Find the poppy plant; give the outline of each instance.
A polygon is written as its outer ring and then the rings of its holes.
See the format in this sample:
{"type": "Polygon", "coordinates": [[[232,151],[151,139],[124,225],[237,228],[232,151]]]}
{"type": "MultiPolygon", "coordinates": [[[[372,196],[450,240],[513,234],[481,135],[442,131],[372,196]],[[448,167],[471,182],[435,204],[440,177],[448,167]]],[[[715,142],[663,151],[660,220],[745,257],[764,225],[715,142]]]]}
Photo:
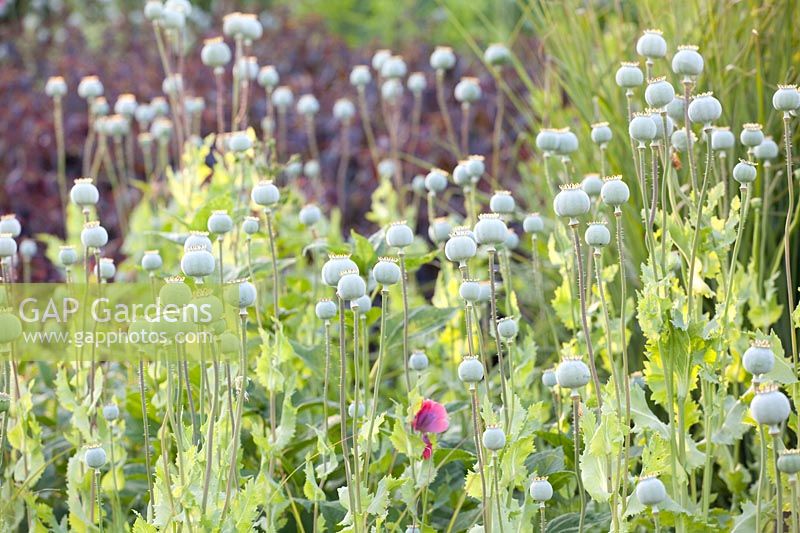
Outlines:
{"type": "Polygon", "coordinates": [[[430,459],[432,452],[432,443],[428,436],[429,433],[442,433],[448,429],[449,425],[449,421],[447,412],[443,405],[435,401],[428,399],[422,401],[414,417],[412,424],[412,428],[416,431],[422,433],[422,439],[425,444],[425,448],[423,451],[423,459],[430,459]]]}

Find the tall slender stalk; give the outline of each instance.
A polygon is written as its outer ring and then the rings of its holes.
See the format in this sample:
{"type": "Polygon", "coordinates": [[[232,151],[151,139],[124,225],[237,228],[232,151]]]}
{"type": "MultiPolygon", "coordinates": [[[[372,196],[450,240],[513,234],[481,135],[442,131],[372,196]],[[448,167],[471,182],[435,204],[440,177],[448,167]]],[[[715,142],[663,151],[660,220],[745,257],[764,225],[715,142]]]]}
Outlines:
{"type": "Polygon", "coordinates": [[[783,533],[784,528],[783,507],[781,472],[778,468],[779,449],[783,444],[780,438],[780,431],[779,427],[775,426],[770,428],[769,432],[773,443],[773,454],[776,490],[776,505],[775,509],[776,521],[775,529],[776,533],[783,533]]]}
{"type": "MultiPolygon", "coordinates": [[[[787,293],[788,312],[790,317],[789,328],[792,351],[792,361],[796,373],[800,371],[800,360],[798,356],[797,327],[795,321],[790,318],[795,310],[795,294],[796,288],[793,283],[791,245],[790,232],[792,227],[795,201],[794,194],[794,181],[792,155],[791,130],[791,116],[789,112],[785,112],[783,117],[786,169],[788,204],[786,214],[783,239],[784,245],[784,259],[787,293]]],[[[796,394],[798,384],[794,383],[793,388],[796,394]]]]}
{"type": "Polygon", "coordinates": [[[583,533],[586,508],[586,498],[580,471],[580,430],[579,426],[580,420],[580,396],[577,390],[573,389],[571,394],[573,406],[573,433],[574,455],[574,463],[577,485],[580,501],[579,533],[583,533]]]}
{"type": "Polygon", "coordinates": [[[363,85],[358,85],[357,90],[358,95],[359,113],[364,131],[373,165],[374,168],[377,169],[380,159],[373,129],[366,97],[365,89],[363,85]]]}
{"type": "Polygon", "coordinates": [[[66,218],[66,211],[68,203],[68,196],[66,182],[66,161],[63,116],[63,108],[61,96],[56,95],[53,99],[54,109],[54,123],[57,152],[57,176],[61,203],[62,211],[66,218]]]}
{"type": "Polygon", "coordinates": [[[489,320],[492,325],[498,357],[498,363],[501,382],[501,397],[503,405],[504,425],[504,429],[506,432],[510,431],[509,407],[510,405],[508,395],[503,352],[501,340],[498,329],[497,318],[496,290],[495,275],[494,274],[496,249],[491,245],[488,250],[488,275],[490,287],[490,311],[491,315],[489,320]]]}
{"type": "Polygon", "coordinates": [[[223,523],[229,507],[233,480],[236,476],[237,456],[240,437],[242,416],[247,384],[247,357],[246,338],[247,316],[246,311],[240,310],[241,330],[240,359],[240,383],[233,429],[231,448],[230,463],[225,494],[225,500],[220,520],[220,523],[223,523]]]}
{"type": "MultiPolygon", "coordinates": [[[[626,332],[626,289],[627,283],[625,266],[621,208],[617,206],[614,212],[616,223],[616,235],[619,263],[620,287],[620,324],[619,328],[622,364],[623,368],[623,381],[625,396],[625,425],[629,427],[631,418],[630,403],[630,378],[626,332]]],[[[627,506],[626,502],[629,465],[629,451],[631,444],[630,430],[625,432],[625,438],[623,446],[623,470],[621,474],[622,482],[623,507],[627,506]]]]}
{"type": "Polygon", "coordinates": [[[401,249],[398,253],[401,272],[401,282],[403,313],[403,350],[404,372],[407,391],[411,391],[411,385],[409,369],[409,355],[408,334],[409,324],[407,278],[407,274],[405,260],[405,252],[401,249]]]}
{"type": "Polygon", "coordinates": [[[572,230],[574,248],[577,264],[578,289],[581,312],[582,329],[586,344],[590,369],[593,383],[597,397],[598,407],[602,410],[602,391],[598,375],[594,358],[594,352],[589,330],[584,282],[584,274],[583,259],[581,253],[581,247],[579,234],[577,229],[578,223],[576,219],[571,219],[569,223],[572,230]]]}
{"type": "Polygon", "coordinates": [[[381,318],[379,336],[379,349],[373,392],[369,415],[369,422],[365,455],[364,466],[363,470],[365,474],[365,485],[369,488],[369,468],[371,460],[372,450],[372,438],[380,393],[380,386],[382,378],[385,348],[386,322],[389,304],[389,291],[385,286],[381,291],[381,318]]]}
{"type": "Polygon", "coordinates": [[[453,149],[457,149],[458,143],[456,140],[455,133],[447,105],[445,96],[444,83],[445,70],[437,68],[435,76],[436,94],[438,106],[444,123],[447,137],[449,143],[453,149]]]}
{"type": "Polygon", "coordinates": [[[496,92],[495,99],[496,111],[493,130],[492,141],[492,160],[491,173],[494,189],[501,175],[501,160],[500,155],[502,136],[502,132],[505,108],[504,92],[501,83],[502,67],[493,70],[495,80],[496,92]]]}
{"type": "MultiPolygon", "coordinates": [[[[344,317],[345,311],[344,300],[340,297],[338,298],[339,304],[339,352],[340,358],[339,393],[340,430],[342,449],[342,456],[345,472],[350,510],[355,516],[356,508],[355,491],[359,489],[354,486],[350,462],[350,451],[348,442],[347,427],[346,379],[346,369],[347,365],[346,354],[346,346],[345,323],[344,317]]],[[[357,521],[353,521],[356,530],[357,532],[357,521]]]]}
{"type": "Polygon", "coordinates": [[[469,126],[470,110],[471,107],[469,102],[462,102],[461,107],[462,118],[461,121],[460,146],[460,152],[462,157],[467,155],[468,151],[469,126]]]}
{"type": "Polygon", "coordinates": [[[479,406],[477,394],[477,388],[475,384],[470,384],[471,409],[474,435],[475,439],[476,453],[482,488],[481,495],[482,512],[484,523],[484,529],[487,533],[491,533],[491,522],[487,500],[487,488],[485,476],[484,459],[481,438],[481,430],[478,413],[479,413],[479,406]]]}
{"type": "Polygon", "coordinates": [[[709,144],[707,154],[706,168],[704,174],[699,198],[697,199],[695,223],[695,227],[692,240],[689,264],[689,276],[687,282],[687,322],[691,319],[693,312],[693,301],[694,295],[693,282],[699,242],[700,229],[702,224],[702,216],[708,185],[708,180],[709,170],[711,166],[712,154],[710,147],[710,138],[711,128],[707,126],[704,130],[709,144]]]}
{"type": "Polygon", "coordinates": [[[762,519],[762,514],[761,510],[763,501],[762,492],[765,482],[766,475],[767,449],[766,437],[764,429],[764,426],[759,424],[760,455],[759,466],[759,474],[757,487],[756,506],[756,532],[761,532],[763,531],[761,523],[762,519]]]}
{"type": "Polygon", "coordinates": [[[341,148],[339,156],[339,164],[337,170],[337,176],[336,180],[337,188],[337,202],[340,213],[344,213],[347,205],[346,186],[347,171],[350,158],[350,149],[349,128],[350,124],[349,120],[342,123],[340,132],[341,148]]]}

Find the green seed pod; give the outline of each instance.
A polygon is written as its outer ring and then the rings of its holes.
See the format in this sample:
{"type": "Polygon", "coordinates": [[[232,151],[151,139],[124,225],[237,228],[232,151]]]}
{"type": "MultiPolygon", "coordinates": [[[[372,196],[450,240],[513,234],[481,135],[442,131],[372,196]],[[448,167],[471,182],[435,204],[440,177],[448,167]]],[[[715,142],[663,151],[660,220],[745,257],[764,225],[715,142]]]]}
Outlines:
{"type": "Polygon", "coordinates": [[[427,356],[423,351],[419,350],[415,350],[409,357],[409,368],[417,372],[421,372],[427,369],[429,365],[429,360],[427,356]]]}
{"type": "Polygon", "coordinates": [[[350,307],[353,312],[358,312],[362,314],[362,315],[370,311],[372,307],[372,300],[369,294],[365,294],[360,297],[350,301],[350,307]]]}
{"type": "Polygon", "coordinates": [[[630,196],[630,191],[626,183],[622,181],[621,176],[612,176],[604,179],[603,186],[601,190],[601,198],[605,204],[613,207],[617,207],[627,202],[630,196]]]}
{"type": "Polygon", "coordinates": [[[257,296],[255,286],[246,279],[227,281],[224,293],[225,300],[230,305],[237,308],[242,309],[252,306],[255,302],[257,296]]]}
{"type": "Polygon", "coordinates": [[[654,476],[641,476],[636,487],[636,495],[640,503],[646,506],[652,507],[656,507],[664,501],[665,501],[667,496],[665,487],[662,481],[654,476]]]}
{"type": "Polygon", "coordinates": [[[606,246],[610,243],[611,235],[605,223],[601,222],[593,222],[588,225],[584,236],[587,245],[597,248],[601,248],[606,246]]]}
{"type": "Polygon", "coordinates": [[[99,264],[95,265],[94,274],[105,280],[109,280],[113,278],[116,272],[116,267],[115,267],[113,258],[101,258],[99,264]]]}
{"type": "Polygon", "coordinates": [[[486,171],[485,158],[480,155],[470,155],[463,163],[466,170],[470,177],[471,183],[476,184],[486,171]]]}
{"type": "Polygon", "coordinates": [[[711,146],[713,151],[725,151],[732,150],[735,145],[735,137],[730,130],[730,128],[717,126],[713,128],[711,136],[711,146]]]}
{"type": "Polygon", "coordinates": [[[664,108],[673,101],[675,94],[675,88],[663,77],[648,80],[648,84],[645,90],[645,99],[648,105],[653,108],[660,109],[664,108]]]}
{"type": "Polygon", "coordinates": [[[499,43],[495,43],[488,46],[484,53],[484,61],[491,66],[501,66],[510,64],[512,60],[511,51],[503,44],[499,43]]]}
{"type": "Polygon", "coordinates": [[[163,265],[163,261],[158,250],[149,250],[145,251],[141,261],[141,265],[144,270],[149,272],[153,272],[160,269],[163,265]]]}
{"type": "Polygon", "coordinates": [[[628,132],[632,139],[640,143],[652,141],[657,135],[658,131],[656,126],[649,114],[635,114],[629,124],[628,132]]]}
{"type": "Polygon", "coordinates": [[[315,96],[311,94],[304,94],[297,100],[296,109],[297,113],[304,116],[312,116],[318,114],[320,107],[319,102],[315,96]]]}
{"type": "Polygon", "coordinates": [[[316,304],[315,308],[315,312],[318,319],[323,320],[329,320],[335,317],[337,313],[337,306],[332,300],[328,299],[322,299],[316,304]]]}
{"type": "Polygon", "coordinates": [[[251,198],[254,203],[260,206],[268,208],[276,204],[280,199],[280,190],[270,181],[262,181],[253,187],[251,194],[251,198]]]}
{"type": "Polygon", "coordinates": [[[448,220],[444,218],[436,218],[428,228],[429,239],[435,243],[439,244],[447,240],[452,230],[452,227],[448,220]]]}
{"type": "Polygon", "coordinates": [[[469,384],[479,383],[484,377],[484,371],[483,366],[477,358],[469,356],[465,356],[459,365],[458,370],[459,379],[463,382],[469,384]]]}
{"type": "Polygon", "coordinates": [[[219,338],[221,353],[225,355],[234,355],[239,353],[240,349],[240,342],[236,334],[226,331],[219,335],[219,338]]]}
{"type": "Polygon", "coordinates": [[[52,98],[60,98],[67,94],[67,85],[63,77],[59,76],[54,76],[47,79],[45,87],[45,94],[52,98]]]}
{"type": "MultiPolygon", "coordinates": [[[[678,129],[672,133],[670,138],[670,142],[673,147],[676,151],[681,152],[686,152],[688,149],[688,142],[686,133],[685,129],[678,129]]],[[[690,132],[692,137],[692,143],[695,144],[697,140],[694,132],[690,132]]]]}
{"type": "Polygon", "coordinates": [[[491,246],[495,246],[504,243],[507,237],[507,226],[497,214],[493,213],[486,213],[479,215],[479,219],[474,228],[474,232],[477,243],[491,246]]]}
{"type": "Polygon", "coordinates": [[[745,146],[749,148],[754,148],[760,145],[764,140],[764,136],[761,125],[756,123],[748,123],[743,125],[740,135],[740,142],[745,146]]]}
{"type": "Polygon", "coordinates": [[[187,305],[192,299],[192,291],[190,287],[184,283],[184,278],[180,277],[165,278],[166,283],[161,288],[159,292],[159,301],[162,306],[170,304],[181,307],[187,305]]]}
{"type": "Polygon", "coordinates": [[[722,108],[720,102],[714,97],[712,93],[708,92],[697,95],[690,103],[688,109],[688,113],[690,121],[702,124],[706,127],[710,127],[710,124],[718,120],[722,112],[722,108]]]}
{"type": "Polygon", "coordinates": [[[535,142],[537,148],[544,152],[549,153],[554,152],[558,149],[559,143],[559,135],[558,130],[552,129],[543,129],[537,134],[535,142]]]}
{"type": "Polygon", "coordinates": [[[507,235],[503,245],[506,249],[511,250],[515,250],[519,245],[519,237],[516,233],[512,228],[508,228],[507,235]]]}
{"type": "Polygon", "coordinates": [[[169,119],[162,117],[158,117],[151,123],[150,132],[154,138],[163,143],[167,142],[171,137],[173,129],[172,123],[169,119]]]}
{"type": "Polygon", "coordinates": [[[274,89],[280,83],[280,76],[276,68],[272,65],[267,65],[260,68],[257,78],[257,81],[260,86],[270,90],[274,89]]]}
{"type": "Polygon", "coordinates": [[[585,193],[591,197],[596,197],[600,195],[603,186],[603,182],[599,174],[593,173],[586,175],[581,183],[581,188],[585,193]]]}
{"type": "Polygon", "coordinates": [[[461,284],[459,288],[459,294],[461,298],[468,302],[473,303],[477,302],[479,300],[481,291],[480,284],[479,282],[472,280],[464,280],[461,284]]]}
{"type": "Polygon", "coordinates": [[[562,156],[566,156],[578,150],[579,146],[579,142],[577,136],[572,132],[567,129],[558,130],[558,147],[555,151],[562,156]]]}
{"type": "Polygon", "coordinates": [[[4,345],[15,341],[22,333],[22,325],[20,320],[18,317],[7,310],[0,311],[0,345],[4,345]]]}
{"type": "Polygon", "coordinates": [[[456,57],[452,49],[452,48],[444,46],[437,46],[431,55],[429,60],[431,67],[435,70],[441,70],[443,71],[452,69],[456,62],[456,57]]]}
{"type": "Polygon", "coordinates": [[[349,255],[340,255],[330,254],[328,260],[323,266],[321,272],[321,276],[324,283],[330,287],[337,287],[343,271],[357,269],[357,265],[351,260],[349,255]]]}
{"type": "Polygon", "coordinates": [[[500,337],[505,341],[513,340],[517,336],[518,332],[518,324],[513,318],[509,317],[505,317],[497,320],[497,329],[500,337]]]}
{"type": "Polygon", "coordinates": [[[578,184],[564,185],[560,187],[560,191],[556,194],[553,204],[554,210],[557,216],[573,219],[586,214],[591,209],[591,201],[588,195],[581,188],[578,184]]]}
{"type": "Polygon", "coordinates": [[[479,101],[482,95],[482,92],[478,78],[472,77],[462,77],[456,86],[454,92],[455,99],[461,103],[473,103],[479,101]]]}
{"type": "Polygon", "coordinates": [[[120,413],[119,408],[115,403],[111,403],[106,405],[102,409],[103,417],[108,421],[113,421],[118,418],[120,413]]]}
{"type": "Polygon", "coordinates": [[[102,83],[97,76],[85,76],[80,80],[77,90],[78,95],[82,98],[90,100],[102,96],[104,92],[104,88],[102,83]]]}
{"type": "Polygon", "coordinates": [[[434,168],[425,176],[425,187],[429,192],[440,193],[446,189],[448,182],[448,176],[446,172],[438,168],[434,168]]]}
{"type": "Polygon", "coordinates": [[[246,216],[242,223],[242,231],[249,236],[254,234],[259,231],[259,218],[251,216],[246,216]]]}
{"type": "Polygon", "coordinates": [[[78,261],[78,257],[74,247],[72,246],[61,246],[59,252],[59,260],[63,266],[70,266],[74,264],[78,261]]]}
{"type": "Polygon", "coordinates": [[[84,461],[88,467],[96,470],[104,466],[107,460],[106,451],[98,444],[87,446],[84,455],[84,461]]]}
{"type": "Polygon", "coordinates": [[[778,88],[773,95],[772,103],[775,110],[780,111],[787,112],[795,110],[800,106],[800,94],[797,89],[797,85],[778,85],[778,88]]]}
{"type": "Polygon", "coordinates": [[[544,222],[541,216],[537,213],[532,213],[525,217],[523,221],[523,230],[527,233],[538,234],[544,232],[544,222]]]}
{"type": "Polygon", "coordinates": [[[667,44],[660,30],[654,29],[646,29],[637,41],[636,46],[636,50],[638,54],[652,60],[652,59],[663,58],[667,52],[667,44]]]}
{"type": "Polygon", "coordinates": [[[316,224],[322,218],[322,213],[319,207],[314,204],[308,204],[301,209],[299,213],[299,219],[301,223],[305,226],[310,227],[316,224]]]}
{"type": "MultiPolygon", "coordinates": [[[[217,321],[223,319],[224,311],[224,306],[219,297],[214,294],[210,289],[202,288],[196,291],[188,304],[196,309],[195,322],[198,324],[212,324],[217,321]]],[[[231,286],[227,286],[225,293],[226,301],[230,301],[234,305],[238,305],[238,294],[235,289],[238,287],[233,286],[233,291],[231,291],[231,286]],[[233,292],[231,296],[227,294],[233,292]]]]}
{"type": "Polygon", "coordinates": [[[427,88],[427,80],[423,72],[414,72],[410,74],[406,83],[407,88],[415,95],[421,95],[423,91],[427,88]]]}
{"type": "Polygon", "coordinates": [[[345,270],[341,272],[341,276],[337,285],[337,295],[344,300],[353,300],[363,296],[366,292],[366,283],[359,275],[358,270],[345,270]]]}
{"type": "Polygon", "coordinates": [[[453,262],[461,263],[465,262],[473,257],[477,254],[477,242],[470,232],[465,228],[454,229],[445,245],[445,255],[447,259],[453,262]]]}
{"type": "Polygon", "coordinates": [[[796,449],[787,449],[781,451],[777,463],[777,467],[780,472],[795,476],[800,470],[800,450],[796,449]]]}
{"type": "Polygon", "coordinates": [[[750,404],[750,413],[752,417],[758,424],[770,426],[771,430],[784,422],[788,417],[791,411],[791,407],[788,398],[775,386],[765,386],[758,389],[750,404]]]}
{"type": "Polygon", "coordinates": [[[490,208],[493,213],[502,214],[510,214],[514,212],[515,206],[515,202],[513,197],[509,191],[499,190],[494,193],[490,199],[490,208]]]}
{"type": "Polygon", "coordinates": [[[682,96],[676,95],[670,103],[666,105],[666,110],[668,117],[672,119],[676,123],[682,123],[685,118],[685,100],[682,96]]]}
{"type": "Polygon", "coordinates": [[[201,60],[204,65],[211,68],[218,68],[223,67],[231,61],[232,55],[230,48],[221,37],[214,37],[216,38],[206,39],[201,50],[201,60]]]}
{"type": "MultiPolygon", "coordinates": [[[[600,122],[591,125],[591,139],[596,144],[602,146],[611,141],[613,137],[613,133],[607,122],[600,122]]],[[[537,136],[537,147],[538,145],[538,134],[537,136]]]]}
{"type": "Polygon", "coordinates": [[[753,163],[745,160],[741,160],[733,169],[733,178],[741,184],[746,184],[754,182],[757,176],[757,172],[753,163]]]}
{"type": "Polygon", "coordinates": [[[294,95],[290,88],[286,86],[280,86],[275,88],[272,94],[272,103],[279,111],[285,112],[290,108],[294,101],[294,95]]]}
{"type": "Polygon", "coordinates": [[[81,241],[84,247],[98,249],[106,245],[108,241],[108,234],[105,228],[96,221],[85,223],[81,235],[81,241]]]}
{"type": "Polygon", "coordinates": [[[703,71],[704,65],[703,57],[698,52],[698,47],[691,45],[683,45],[678,47],[678,50],[673,57],[671,66],[674,73],[685,77],[690,78],[697,76],[703,71]]]}
{"type": "Polygon", "coordinates": [[[745,352],[742,359],[743,365],[748,372],[755,376],[760,376],[768,373],[773,369],[775,362],[775,356],[768,340],[756,340],[751,343],[751,345],[745,352]]]}
{"type": "Polygon", "coordinates": [[[401,56],[395,56],[397,55],[388,57],[384,60],[380,68],[380,74],[384,79],[397,78],[402,78],[406,76],[407,72],[407,67],[405,62],[401,56]]]}
{"type": "Polygon", "coordinates": [[[411,245],[414,240],[414,235],[412,229],[403,221],[393,222],[387,229],[385,238],[387,245],[393,247],[401,248],[401,249],[411,245]]]}
{"type": "Polygon", "coordinates": [[[207,221],[208,232],[220,235],[230,232],[233,228],[233,221],[226,211],[222,210],[217,210],[212,212],[207,221]]]}
{"type": "Polygon", "coordinates": [[[97,204],[99,200],[99,192],[97,188],[93,183],[92,178],[82,178],[74,180],[74,184],[70,191],[70,197],[73,203],[80,207],[89,207],[97,204]]]}
{"type": "Polygon", "coordinates": [[[555,369],[546,369],[542,375],[542,383],[546,388],[551,389],[558,384],[555,369]]]}
{"type": "Polygon", "coordinates": [[[212,334],[216,335],[220,335],[228,329],[227,322],[223,319],[212,321],[210,325],[210,330],[212,334]]]}
{"type": "Polygon", "coordinates": [[[252,141],[247,133],[243,131],[236,131],[238,132],[233,132],[227,136],[226,143],[228,150],[234,153],[241,153],[249,150],[252,146],[252,141]]]}
{"type": "Polygon", "coordinates": [[[350,403],[348,407],[348,416],[351,418],[361,418],[365,416],[366,412],[365,405],[360,401],[357,406],[355,403],[350,403]]]}
{"type": "Polygon", "coordinates": [[[184,254],[181,260],[181,268],[184,274],[189,277],[200,278],[211,275],[215,271],[216,262],[214,256],[206,248],[198,246],[199,247],[190,247],[184,254]]]}
{"type": "Polygon", "coordinates": [[[364,65],[356,65],[351,71],[349,78],[351,85],[358,87],[363,87],[370,83],[372,78],[370,71],[368,66],[364,65]]]}
{"type": "Polygon", "coordinates": [[[339,122],[348,123],[352,120],[356,112],[355,105],[349,99],[343,98],[338,98],[333,107],[333,115],[339,122]]]}
{"type": "Polygon", "coordinates": [[[765,136],[763,142],[754,148],[754,154],[757,159],[769,161],[776,159],[779,154],[779,149],[777,143],[769,136],[765,136]]]}
{"type": "Polygon", "coordinates": [[[551,484],[545,477],[534,477],[529,488],[529,494],[534,501],[543,503],[550,500],[553,495],[553,489],[551,484]]]}
{"type": "Polygon", "coordinates": [[[557,381],[560,387],[574,390],[584,386],[589,382],[591,375],[588,366],[583,361],[578,358],[565,358],[556,369],[556,375],[557,381]]]}
{"type": "Polygon", "coordinates": [[[640,86],[644,81],[644,76],[637,62],[622,62],[615,75],[615,80],[618,86],[625,89],[631,89],[640,86]]]}
{"type": "Polygon", "coordinates": [[[7,258],[15,256],[17,252],[17,244],[16,242],[10,233],[0,233],[0,258],[7,258]]]}
{"type": "Polygon", "coordinates": [[[506,445],[506,437],[502,428],[498,426],[487,426],[482,436],[482,442],[484,447],[489,450],[495,452],[500,450],[506,445]]]}
{"type": "Polygon", "coordinates": [[[401,271],[397,263],[397,259],[388,257],[381,257],[372,270],[376,282],[384,286],[388,286],[393,285],[399,282],[401,277],[401,271]]]}
{"type": "Polygon", "coordinates": [[[144,7],[144,16],[147,20],[154,21],[160,19],[163,12],[163,3],[159,0],[148,0],[144,7]]]}

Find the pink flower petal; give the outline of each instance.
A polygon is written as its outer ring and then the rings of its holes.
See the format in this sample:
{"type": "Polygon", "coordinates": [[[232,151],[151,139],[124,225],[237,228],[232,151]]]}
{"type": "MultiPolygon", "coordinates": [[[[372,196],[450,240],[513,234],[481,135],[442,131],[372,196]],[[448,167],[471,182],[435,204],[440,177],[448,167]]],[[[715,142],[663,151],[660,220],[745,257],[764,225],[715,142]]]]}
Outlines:
{"type": "Polygon", "coordinates": [[[422,403],[414,418],[412,425],[413,429],[422,433],[441,433],[447,430],[449,426],[449,421],[447,412],[443,405],[429,399],[425,399],[422,403]]]}

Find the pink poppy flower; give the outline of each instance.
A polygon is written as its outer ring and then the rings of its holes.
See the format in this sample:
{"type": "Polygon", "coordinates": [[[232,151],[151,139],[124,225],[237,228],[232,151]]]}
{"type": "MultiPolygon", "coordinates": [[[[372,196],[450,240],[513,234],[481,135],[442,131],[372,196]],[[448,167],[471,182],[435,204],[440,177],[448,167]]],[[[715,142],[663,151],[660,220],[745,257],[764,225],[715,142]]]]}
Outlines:
{"type": "Polygon", "coordinates": [[[444,406],[435,401],[428,399],[424,399],[415,415],[412,424],[413,429],[422,433],[422,439],[425,444],[425,448],[423,451],[423,459],[429,459],[432,454],[432,443],[428,436],[428,433],[442,433],[448,429],[449,425],[449,421],[447,412],[444,406]]]}

